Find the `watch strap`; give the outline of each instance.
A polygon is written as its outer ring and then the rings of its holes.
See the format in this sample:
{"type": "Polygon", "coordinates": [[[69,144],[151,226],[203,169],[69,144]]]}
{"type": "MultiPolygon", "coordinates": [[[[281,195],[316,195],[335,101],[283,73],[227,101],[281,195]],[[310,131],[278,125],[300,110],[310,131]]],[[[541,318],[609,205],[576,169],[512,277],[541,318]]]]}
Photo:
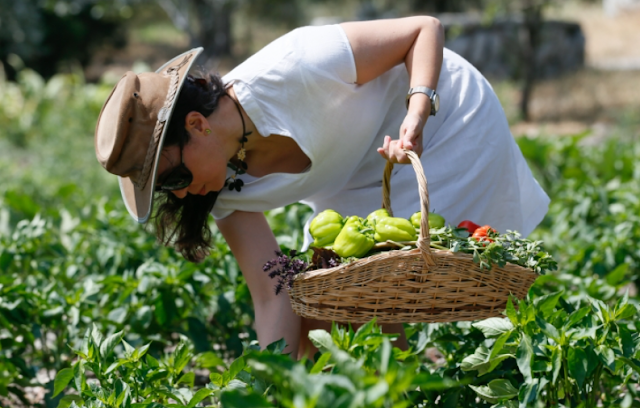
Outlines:
{"type": "Polygon", "coordinates": [[[434,100],[436,95],[436,91],[428,87],[424,86],[416,86],[411,88],[410,88],[406,96],[406,108],[408,109],[409,105],[409,101],[412,95],[416,93],[422,93],[427,95],[431,101],[431,114],[434,115],[434,105],[435,101],[434,100]]]}

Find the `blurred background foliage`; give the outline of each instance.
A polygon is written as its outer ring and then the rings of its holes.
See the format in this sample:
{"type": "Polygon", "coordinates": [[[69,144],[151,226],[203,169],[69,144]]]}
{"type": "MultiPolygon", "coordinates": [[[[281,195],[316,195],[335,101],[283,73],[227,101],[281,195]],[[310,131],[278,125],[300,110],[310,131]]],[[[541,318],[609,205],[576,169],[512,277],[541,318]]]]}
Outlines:
{"type": "MultiPolygon", "coordinates": [[[[472,13],[489,25],[513,12],[523,20],[544,18],[563,5],[558,1],[454,0],[347,0],[186,0],[65,0],[0,0],[0,209],[0,406],[57,407],[61,397],[52,398],[56,373],[70,367],[76,357],[70,348],[82,345],[85,332],[94,325],[106,336],[122,331],[124,339],[136,348],[150,343],[148,354],[165,361],[181,341],[188,341],[193,355],[188,365],[193,391],[209,382],[208,375],[246,352],[254,339],[252,302],[238,266],[214,226],[215,246],[210,257],[198,265],[186,263],[174,250],[158,246],[151,233],[130,220],[122,203],[116,180],[96,163],[93,150],[93,131],[98,113],[113,84],[124,70],[152,69],[189,46],[205,45],[210,52],[208,64],[222,73],[282,33],[303,24],[401,16],[416,13],[472,13]],[[224,18],[224,24],[209,24],[216,18],[224,18]]],[[[630,305],[604,333],[593,312],[583,320],[572,319],[581,337],[569,345],[574,356],[590,356],[590,383],[563,402],[579,406],[580,393],[589,390],[594,406],[639,407],[640,339],[636,329],[640,267],[640,176],[639,121],[633,99],[615,99],[638,82],[632,71],[611,73],[587,68],[552,80],[537,80],[540,92],[530,109],[559,121],[580,118],[563,137],[549,131],[517,140],[536,177],[553,200],[548,215],[531,237],[543,240],[560,265],[558,272],[538,278],[527,300],[537,317],[561,328],[563,319],[600,301],[612,307],[627,293],[630,305]],[[579,92],[592,88],[606,99],[579,92]]],[[[466,322],[443,325],[412,325],[407,327],[414,355],[395,358],[371,342],[348,350],[355,355],[369,347],[366,382],[357,370],[349,371],[354,380],[375,384],[379,352],[392,360],[392,367],[407,361],[420,362],[420,388],[407,393],[437,406],[488,406],[467,384],[485,388],[489,381],[507,379],[517,386],[527,379],[538,388],[524,390],[540,400],[537,406],[554,405],[547,398],[554,389],[552,363],[544,353],[553,343],[534,321],[510,331],[508,347],[518,347],[530,335],[538,364],[529,371],[512,357],[491,365],[495,371],[486,376],[463,369],[462,363],[484,348],[498,346],[466,322]]],[[[284,378],[277,386],[280,398],[301,398],[316,380],[302,362],[293,367],[288,359],[267,355],[254,357],[254,371],[272,369],[264,378],[284,378]],[[308,385],[291,386],[293,379],[308,379],[308,385]]],[[[310,212],[306,206],[294,205],[268,212],[267,217],[281,244],[294,249],[301,246],[301,228],[310,212]]],[[[522,136],[521,105],[527,84],[526,74],[493,83],[517,136],[522,136]]],[[[572,362],[566,384],[583,385],[587,374],[572,362]]],[[[227,395],[244,402],[226,406],[247,406],[241,390],[227,395]]],[[[415,373],[411,366],[400,365],[402,374],[415,373]]],[[[593,6],[594,1],[584,1],[578,7],[593,6]]],[[[339,388],[327,387],[326,396],[339,388]]],[[[345,358],[335,366],[351,363],[345,358]]]]}

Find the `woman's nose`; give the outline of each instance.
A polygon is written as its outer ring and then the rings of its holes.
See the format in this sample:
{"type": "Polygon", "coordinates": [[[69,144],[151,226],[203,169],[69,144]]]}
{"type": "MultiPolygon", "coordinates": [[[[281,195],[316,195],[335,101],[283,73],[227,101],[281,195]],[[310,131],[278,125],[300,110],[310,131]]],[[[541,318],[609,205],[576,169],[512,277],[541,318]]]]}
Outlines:
{"type": "Polygon", "coordinates": [[[189,188],[187,187],[184,188],[179,190],[173,190],[172,193],[178,198],[183,199],[188,193],[187,189],[189,188]]]}

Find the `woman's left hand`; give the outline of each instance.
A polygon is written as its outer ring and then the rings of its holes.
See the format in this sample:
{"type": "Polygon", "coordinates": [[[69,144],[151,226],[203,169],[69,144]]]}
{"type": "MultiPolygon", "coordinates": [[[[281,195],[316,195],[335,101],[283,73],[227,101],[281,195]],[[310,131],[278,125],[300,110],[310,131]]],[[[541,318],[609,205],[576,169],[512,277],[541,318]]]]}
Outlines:
{"type": "Polygon", "coordinates": [[[410,161],[405,152],[405,149],[414,151],[420,158],[423,148],[422,144],[423,132],[425,122],[420,115],[409,112],[406,116],[400,128],[400,134],[399,139],[392,139],[389,135],[385,136],[383,146],[377,149],[383,158],[394,163],[409,164],[410,161]]]}

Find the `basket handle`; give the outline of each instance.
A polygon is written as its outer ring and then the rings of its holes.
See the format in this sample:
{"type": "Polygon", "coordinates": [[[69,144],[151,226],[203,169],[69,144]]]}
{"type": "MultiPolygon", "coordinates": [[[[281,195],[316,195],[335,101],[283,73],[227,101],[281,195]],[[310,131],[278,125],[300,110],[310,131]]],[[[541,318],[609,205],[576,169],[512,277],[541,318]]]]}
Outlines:
{"type": "MultiPolygon", "coordinates": [[[[404,151],[409,158],[416,174],[419,189],[419,193],[421,205],[421,222],[419,235],[416,245],[420,250],[426,265],[434,266],[435,262],[430,247],[430,240],[428,219],[429,207],[429,198],[427,186],[427,180],[419,157],[415,152],[405,149],[404,151]]],[[[390,177],[394,164],[388,160],[383,174],[382,187],[382,207],[388,210],[389,214],[393,215],[391,208],[390,197],[390,177]]]]}

